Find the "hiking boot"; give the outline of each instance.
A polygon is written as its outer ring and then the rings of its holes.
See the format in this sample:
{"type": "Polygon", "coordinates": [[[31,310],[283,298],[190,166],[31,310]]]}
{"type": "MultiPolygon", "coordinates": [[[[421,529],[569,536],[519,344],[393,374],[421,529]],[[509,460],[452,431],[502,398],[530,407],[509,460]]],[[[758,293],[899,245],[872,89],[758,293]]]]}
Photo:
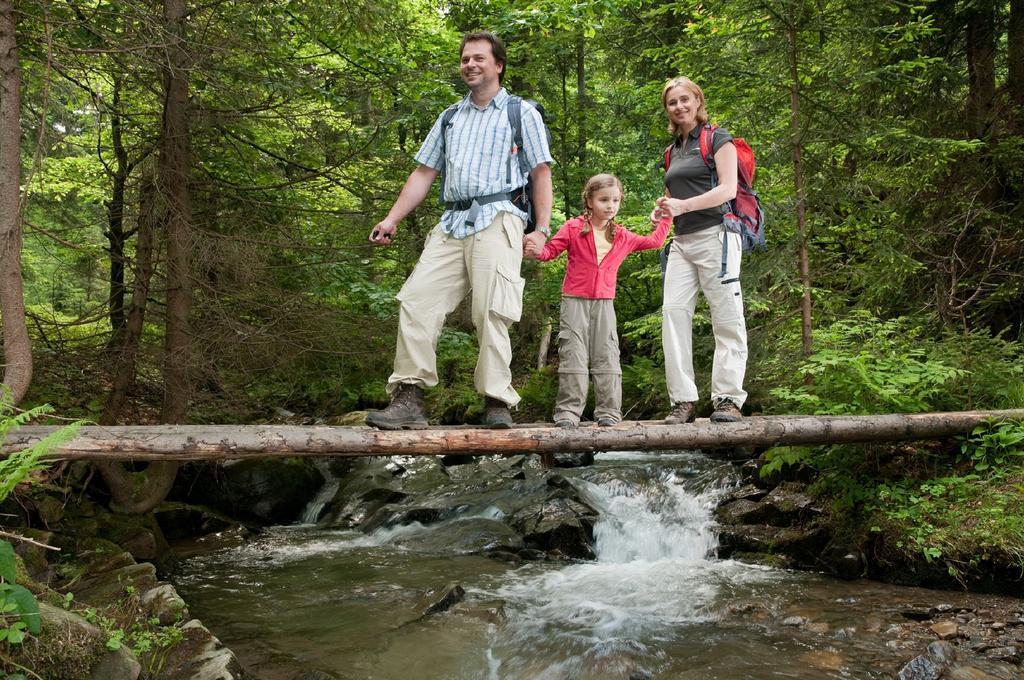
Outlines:
{"type": "Polygon", "coordinates": [[[605,416],[598,419],[597,424],[598,427],[612,427],[618,424],[617,421],[610,417],[605,416]]]}
{"type": "Polygon", "coordinates": [[[742,420],[742,414],[739,407],[730,398],[721,398],[714,401],[714,410],[710,417],[711,422],[736,422],[742,420]]]}
{"type": "Polygon", "coordinates": [[[570,429],[577,428],[578,424],[568,419],[560,419],[555,422],[555,426],[559,428],[566,429],[570,429]]]}
{"type": "Polygon", "coordinates": [[[667,424],[681,424],[694,422],[696,414],[695,402],[677,402],[673,407],[671,413],[663,420],[667,424]]]}
{"type": "Polygon", "coordinates": [[[486,397],[485,402],[484,425],[491,429],[508,429],[512,427],[513,421],[508,408],[507,404],[497,399],[486,397]]]}
{"type": "Polygon", "coordinates": [[[424,408],[424,396],[423,389],[418,385],[402,383],[397,386],[389,406],[382,410],[369,412],[366,418],[367,424],[382,430],[423,429],[428,426],[424,408]]]}

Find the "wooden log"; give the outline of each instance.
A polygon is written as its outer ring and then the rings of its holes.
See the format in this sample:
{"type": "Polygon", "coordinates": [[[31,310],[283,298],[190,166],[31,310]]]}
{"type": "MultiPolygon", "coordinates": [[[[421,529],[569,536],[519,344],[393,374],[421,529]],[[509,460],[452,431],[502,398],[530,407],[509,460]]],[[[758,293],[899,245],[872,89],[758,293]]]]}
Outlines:
{"type": "MultiPolygon", "coordinates": [[[[854,416],[766,416],[746,418],[736,423],[713,423],[705,420],[683,425],[667,425],[659,421],[624,422],[612,428],[586,427],[567,430],[543,423],[500,430],[466,427],[436,428],[408,431],[381,431],[366,427],[252,425],[83,426],[76,437],[45,456],[49,459],[64,459],[181,461],[267,457],[416,455],[581,452],[637,450],[645,451],[781,445],[798,445],[933,439],[968,433],[983,420],[991,418],[1024,419],[1024,409],[1012,410],[854,416]]],[[[8,435],[0,451],[3,456],[32,445],[56,428],[52,427],[24,427],[8,435]]]]}

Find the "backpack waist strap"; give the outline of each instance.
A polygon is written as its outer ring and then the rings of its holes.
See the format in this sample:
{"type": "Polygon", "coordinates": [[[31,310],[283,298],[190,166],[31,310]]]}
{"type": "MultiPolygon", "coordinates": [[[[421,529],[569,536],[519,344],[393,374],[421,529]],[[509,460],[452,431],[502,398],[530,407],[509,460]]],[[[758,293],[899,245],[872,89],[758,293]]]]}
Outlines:
{"type": "Polygon", "coordinates": [[[457,201],[444,202],[447,210],[470,211],[466,219],[465,224],[470,227],[475,223],[480,207],[484,205],[501,201],[511,200],[512,194],[509,192],[499,192],[491,194],[457,201]]]}
{"type": "Polygon", "coordinates": [[[457,201],[445,201],[445,209],[462,211],[470,209],[474,202],[478,205],[484,205],[505,200],[511,200],[511,192],[499,192],[491,194],[457,201]]]}

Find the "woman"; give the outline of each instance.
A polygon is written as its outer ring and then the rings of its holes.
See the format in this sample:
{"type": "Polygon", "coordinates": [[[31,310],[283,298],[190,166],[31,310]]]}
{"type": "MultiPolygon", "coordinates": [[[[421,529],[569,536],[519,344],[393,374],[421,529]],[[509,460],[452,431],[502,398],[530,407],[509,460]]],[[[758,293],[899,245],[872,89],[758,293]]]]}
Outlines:
{"type": "Polygon", "coordinates": [[[693,369],[692,322],[698,290],[702,290],[709,303],[716,346],[712,370],[711,393],[714,410],[710,420],[717,422],[739,421],[746,396],[743,386],[747,355],[746,332],[740,283],[741,236],[726,229],[723,219],[737,190],[737,154],[729,131],[709,126],[704,95],[700,87],[684,76],[666,82],[661,98],[675,142],[666,153],[667,169],[665,175],[666,196],[657,199],[658,210],[673,215],[675,236],[670,243],[664,282],[663,315],[663,343],[667,381],[672,410],[664,422],[672,424],[693,422],[698,398],[693,369]],[[708,157],[703,156],[700,144],[703,133],[708,157]]]}

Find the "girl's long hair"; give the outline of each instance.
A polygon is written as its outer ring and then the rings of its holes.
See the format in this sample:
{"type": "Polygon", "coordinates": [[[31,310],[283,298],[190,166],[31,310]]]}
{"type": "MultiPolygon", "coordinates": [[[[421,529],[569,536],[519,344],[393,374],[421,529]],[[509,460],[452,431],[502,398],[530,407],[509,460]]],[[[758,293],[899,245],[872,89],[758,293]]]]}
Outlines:
{"type": "MultiPolygon", "coordinates": [[[[603,173],[591,177],[587,182],[582,192],[584,222],[581,233],[586,235],[592,227],[592,216],[589,204],[591,198],[599,191],[606,188],[617,188],[621,198],[624,198],[624,189],[620,180],[614,175],[607,173],[603,173]]],[[[611,219],[605,228],[605,236],[609,242],[613,241],[618,225],[611,219]]]]}
{"type": "MultiPolygon", "coordinates": [[[[666,101],[668,92],[672,89],[677,87],[681,87],[688,90],[696,97],[698,104],[698,108],[695,116],[698,128],[704,125],[709,121],[706,106],[706,100],[702,89],[690,79],[684,76],[679,76],[666,82],[663,88],[661,100],[667,115],[667,106],[666,101]]],[[[685,131],[678,128],[673,121],[669,118],[668,126],[668,130],[674,137],[681,134],[685,131]]]]}

